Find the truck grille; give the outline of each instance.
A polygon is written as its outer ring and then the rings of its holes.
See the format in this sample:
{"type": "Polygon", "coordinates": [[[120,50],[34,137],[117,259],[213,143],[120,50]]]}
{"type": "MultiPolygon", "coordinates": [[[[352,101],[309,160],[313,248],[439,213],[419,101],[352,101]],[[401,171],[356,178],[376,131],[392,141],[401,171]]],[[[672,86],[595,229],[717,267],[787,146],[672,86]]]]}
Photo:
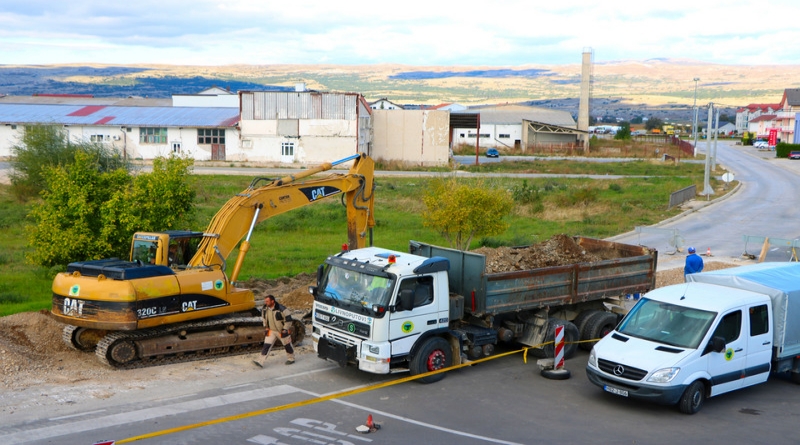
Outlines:
{"type": "Polygon", "coordinates": [[[636,381],[640,381],[647,375],[647,371],[632,367],[626,366],[622,364],[606,360],[599,359],[598,364],[601,371],[613,375],[617,377],[636,381]]]}

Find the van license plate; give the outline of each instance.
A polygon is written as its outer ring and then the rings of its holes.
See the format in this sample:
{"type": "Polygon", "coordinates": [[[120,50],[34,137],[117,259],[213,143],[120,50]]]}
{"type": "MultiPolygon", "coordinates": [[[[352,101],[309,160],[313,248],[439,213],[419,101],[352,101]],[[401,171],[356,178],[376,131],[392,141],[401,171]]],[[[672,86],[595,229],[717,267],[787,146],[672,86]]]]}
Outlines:
{"type": "Polygon", "coordinates": [[[625,397],[628,397],[628,391],[626,390],[622,390],[614,387],[608,386],[606,386],[608,385],[604,386],[604,390],[610,393],[625,397]]]}

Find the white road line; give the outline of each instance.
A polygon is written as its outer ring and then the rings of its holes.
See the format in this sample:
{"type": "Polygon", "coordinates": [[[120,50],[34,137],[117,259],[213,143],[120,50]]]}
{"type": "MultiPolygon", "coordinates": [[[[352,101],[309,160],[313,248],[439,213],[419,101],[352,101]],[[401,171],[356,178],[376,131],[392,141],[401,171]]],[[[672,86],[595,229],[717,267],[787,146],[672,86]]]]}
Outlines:
{"type": "Polygon", "coordinates": [[[104,408],[100,410],[86,412],[70,415],[63,416],[50,418],[47,420],[53,421],[71,418],[84,416],[98,413],[106,411],[104,408]]]}
{"type": "Polygon", "coordinates": [[[278,377],[273,380],[280,380],[298,377],[298,376],[302,376],[314,374],[320,372],[330,371],[332,369],[338,368],[338,366],[331,366],[325,368],[308,371],[301,373],[297,373],[279,377],[278,377]]]}
{"type": "Polygon", "coordinates": [[[15,444],[73,434],[137,422],[204,409],[283,395],[298,392],[298,389],[287,385],[280,386],[205,398],[158,407],[144,409],[58,425],[14,433],[0,436],[0,443],[7,445],[15,444]]]}
{"type": "MultiPolygon", "coordinates": [[[[331,399],[330,401],[354,408],[360,409],[372,414],[376,413],[386,417],[395,419],[420,426],[445,432],[460,436],[486,441],[491,443],[507,445],[524,445],[524,444],[486,437],[435,425],[396,415],[348,402],[337,399],[331,399]]],[[[322,397],[310,391],[301,390],[299,391],[316,397],[322,397]]]]}

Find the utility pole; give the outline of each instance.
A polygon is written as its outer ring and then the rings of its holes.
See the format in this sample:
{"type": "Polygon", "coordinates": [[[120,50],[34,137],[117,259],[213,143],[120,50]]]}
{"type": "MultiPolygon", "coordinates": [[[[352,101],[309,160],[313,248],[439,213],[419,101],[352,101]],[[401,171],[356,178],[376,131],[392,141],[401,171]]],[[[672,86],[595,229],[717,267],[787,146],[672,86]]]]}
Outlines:
{"type": "Polygon", "coordinates": [[[698,113],[699,111],[696,105],[697,95],[697,84],[700,79],[696,77],[692,80],[695,82],[694,99],[693,108],[694,114],[693,133],[694,145],[693,156],[697,157],[697,140],[698,142],[697,133],[697,129],[698,113]]]}
{"type": "Polygon", "coordinates": [[[718,107],[715,111],[715,116],[714,137],[713,152],[711,170],[712,172],[716,170],[716,164],[717,146],[718,138],[719,124],[720,110],[718,107]]]}
{"type": "Polygon", "coordinates": [[[711,125],[713,121],[713,103],[709,103],[708,108],[708,121],[706,139],[706,157],[705,161],[704,184],[704,189],[702,194],[706,196],[708,201],[710,195],[714,194],[713,190],[710,185],[710,176],[711,154],[711,145],[710,141],[711,135],[711,125]]]}

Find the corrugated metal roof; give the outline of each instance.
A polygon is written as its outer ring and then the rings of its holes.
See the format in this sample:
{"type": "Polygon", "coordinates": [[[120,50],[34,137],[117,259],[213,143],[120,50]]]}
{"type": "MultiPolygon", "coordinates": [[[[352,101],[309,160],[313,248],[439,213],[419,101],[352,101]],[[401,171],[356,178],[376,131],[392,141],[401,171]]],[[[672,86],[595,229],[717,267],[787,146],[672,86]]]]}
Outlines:
{"type": "Polygon", "coordinates": [[[91,105],[71,105],[55,104],[51,105],[37,104],[13,104],[0,102],[0,123],[29,124],[94,125],[152,127],[233,127],[239,120],[239,109],[223,107],[135,107],[91,105]]]}
{"type": "Polygon", "coordinates": [[[48,95],[26,96],[4,96],[0,95],[0,103],[39,104],[49,105],[56,104],[87,105],[105,105],[128,106],[151,106],[155,107],[164,106],[173,106],[172,98],[145,98],[132,96],[123,98],[104,97],[102,98],[70,95],[48,95]]]}
{"type": "Polygon", "coordinates": [[[517,105],[501,105],[476,108],[472,108],[462,111],[462,113],[480,113],[480,118],[481,124],[521,124],[523,119],[531,121],[570,128],[576,128],[576,123],[569,112],[560,110],[538,107],[532,107],[517,105]]]}
{"type": "Polygon", "coordinates": [[[359,117],[357,107],[359,95],[355,93],[301,92],[241,92],[242,110],[242,120],[309,119],[322,119],[355,120],[359,117]]]}

